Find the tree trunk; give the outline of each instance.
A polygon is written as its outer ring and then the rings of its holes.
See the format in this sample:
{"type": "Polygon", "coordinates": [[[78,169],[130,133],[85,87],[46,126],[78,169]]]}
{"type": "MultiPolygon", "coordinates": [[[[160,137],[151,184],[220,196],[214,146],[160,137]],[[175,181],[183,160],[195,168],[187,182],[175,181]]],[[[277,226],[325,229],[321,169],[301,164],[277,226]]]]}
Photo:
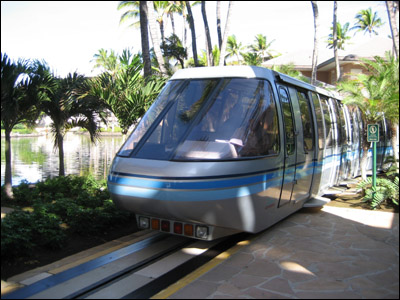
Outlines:
{"type": "Polygon", "coordinates": [[[6,129],[5,132],[5,142],[6,140],[5,157],[6,162],[5,171],[5,192],[7,197],[11,199],[13,199],[12,182],[12,175],[11,154],[11,130],[6,129]]]}
{"type": "Polygon", "coordinates": [[[369,143],[367,144],[363,143],[363,148],[362,146],[363,152],[360,162],[360,167],[362,179],[365,180],[367,179],[367,165],[368,159],[369,143]]]}
{"type": "Polygon", "coordinates": [[[64,162],[64,158],[63,141],[63,135],[59,132],[57,132],[57,138],[59,154],[59,176],[65,176],[64,162]]]}
{"type": "Polygon", "coordinates": [[[219,50],[221,50],[222,42],[221,24],[221,1],[217,1],[216,13],[217,21],[217,28],[218,40],[218,44],[219,50]]]}
{"type": "Polygon", "coordinates": [[[194,62],[196,67],[199,67],[199,65],[197,53],[196,36],[195,31],[195,27],[192,13],[190,3],[190,1],[186,1],[185,0],[188,13],[188,19],[191,31],[192,39],[192,46],[194,62]]]}
{"type": "Polygon", "coordinates": [[[311,84],[314,85],[316,84],[317,77],[317,73],[318,53],[318,37],[319,21],[318,17],[319,17],[317,2],[318,1],[311,1],[314,17],[314,46],[312,62],[312,69],[311,84]]]}
{"type": "Polygon", "coordinates": [[[207,58],[208,66],[212,66],[214,65],[212,51],[212,46],[210,32],[207,19],[206,10],[206,1],[201,1],[202,14],[204,23],[206,36],[207,48],[207,58]]]}
{"type": "Polygon", "coordinates": [[[334,5],[333,24],[333,45],[335,62],[336,72],[336,83],[340,81],[341,76],[339,60],[338,54],[337,41],[337,1],[334,1],[334,5]]]}
{"type": "Polygon", "coordinates": [[[163,75],[167,74],[166,69],[164,63],[164,61],[160,47],[160,39],[159,37],[155,19],[154,14],[154,6],[153,1],[147,1],[148,13],[148,21],[154,50],[157,61],[158,62],[161,74],[163,75]]]}
{"type": "Polygon", "coordinates": [[[399,173],[399,150],[397,144],[397,136],[398,126],[393,126],[393,124],[390,128],[391,132],[391,143],[393,150],[395,162],[397,170],[397,173],[399,173]]]}
{"type": "Polygon", "coordinates": [[[220,55],[219,66],[224,66],[225,61],[225,57],[227,41],[229,35],[231,18],[230,19],[232,9],[233,7],[233,1],[229,1],[228,11],[227,13],[227,17],[223,39],[221,47],[220,55]]]}
{"type": "Polygon", "coordinates": [[[389,21],[392,37],[394,50],[394,54],[396,59],[399,59],[399,34],[396,19],[395,10],[398,14],[399,5],[399,1],[386,1],[386,5],[388,13],[389,21]]]}
{"type": "Polygon", "coordinates": [[[150,50],[149,46],[148,29],[148,21],[147,14],[148,10],[147,3],[146,1],[140,1],[140,18],[141,38],[142,54],[143,58],[144,68],[144,78],[146,79],[151,76],[152,71],[151,70],[151,65],[150,50]]]}

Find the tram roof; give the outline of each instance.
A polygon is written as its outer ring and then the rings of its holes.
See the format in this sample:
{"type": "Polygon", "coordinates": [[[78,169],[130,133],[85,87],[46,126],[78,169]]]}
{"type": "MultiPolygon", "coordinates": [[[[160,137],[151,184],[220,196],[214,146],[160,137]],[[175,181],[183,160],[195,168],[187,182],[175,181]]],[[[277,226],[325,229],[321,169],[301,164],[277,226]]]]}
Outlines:
{"type": "Polygon", "coordinates": [[[253,66],[224,66],[222,67],[202,67],[182,69],[178,70],[171,78],[171,80],[182,79],[190,79],[213,78],[236,78],[258,78],[271,79],[271,76],[275,76],[279,80],[289,84],[293,85],[331,97],[341,100],[341,98],[337,92],[325,90],[289,76],[266,68],[253,66]]]}

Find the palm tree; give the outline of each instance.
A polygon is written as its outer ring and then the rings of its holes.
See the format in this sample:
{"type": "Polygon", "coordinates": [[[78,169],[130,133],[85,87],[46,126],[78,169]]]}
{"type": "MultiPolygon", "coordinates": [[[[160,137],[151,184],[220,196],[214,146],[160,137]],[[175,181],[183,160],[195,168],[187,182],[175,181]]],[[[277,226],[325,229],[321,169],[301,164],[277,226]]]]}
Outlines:
{"type": "MultiPolygon", "coordinates": [[[[349,24],[348,22],[346,23],[342,26],[340,22],[336,22],[337,26],[336,27],[337,39],[336,37],[337,43],[337,49],[344,50],[345,50],[344,46],[351,37],[347,35],[347,34],[349,30],[349,24]]],[[[327,47],[331,50],[334,46],[333,45],[334,41],[333,34],[329,34],[327,42],[328,43],[327,47]]],[[[331,31],[333,31],[333,27],[331,27],[331,31]]]]}
{"type": "Polygon", "coordinates": [[[261,34],[257,34],[255,37],[255,43],[251,45],[250,44],[250,49],[259,56],[262,60],[262,62],[264,62],[274,57],[272,50],[268,49],[272,46],[271,45],[275,40],[270,41],[272,42],[267,42],[267,37],[261,34]]]}
{"type": "Polygon", "coordinates": [[[364,32],[364,34],[368,32],[371,37],[372,32],[376,35],[379,35],[378,34],[375,30],[375,29],[380,27],[383,25],[382,20],[378,17],[377,12],[372,12],[372,8],[369,8],[365,10],[360,10],[357,14],[355,18],[357,20],[355,24],[350,30],[358,30],[355,32],[364,32]]]}
{"type": "Polygon", "coordinates": [[[135,21],[128,26],[138,28],[140,27],[140,20],[138,20],[140,16],[140,11],[139,7],[141,1],[120,1],[117,8],[118,10],[127,9],[122,15],[120,19],[120,24],[133,20],[135,21]]]}
{"type": "MultiPolygon", "coordinates": [[[[338,85],[339,90],[344,91],[346,95],[344,102],[350,105],[354,104],[358,106],[363,113],[364,122],[367,124],[375,124],[382,120],[383,116],[389,120],[392,132],[392,144],[395,154],[395,158],[398,159],[398,151],[396,143],[396,129],[399,122],[399,67],[398,60],[395,60],[394,57],[387,54],[386,58],[375,57],[375,60],[368,60],[364,59],[362,66],[367,69],[369,75],[363,74],[358,74],[357,79],[349,80],[342,82],[338,85]]],[[[363,136],[363,155],[361,162],[362,178],[366,179],[366,166],[369,144],[366,140],[366,132],[363,136]]]]}
{"type": "Polygon", "coordinates": [[[7,54],[1,52],[1,123],[5,130],[5,139],[6,143],[5,154],[6,163],[5,172],[5,191],[8,198],[13,199],[12,184],[11,153],[11,132],[15,125],[22,123],[33,123],[39,115],[39,111],[35,107],[39,98],[38,87],[41,82],[41,78],[33,73],[40,69],[39,64],[35,66],[31,66],[29,61],[19,59],[17,62],[11,61],[7,54]]]}
{"type": "Polygon", "coordinates": [[[223,66],[225,62],[224,57],[225,59],[226,47],[228,38],[230,30],[231,17],[231,13],[233,8],[233,1],[229,1],[229,4],[228,9],[226,23],[223,38],[220,51],[220,57],[219,66],[223,66]]]}
{"type": "Polygon", "coordinates": [[[206,10],[206,3],[205,1],[201,1],[201,7],[204,25],[205,27],[207,47],[207,60],[208,66],[212,66],[214,65],[212,51],[212,46],[210,32],[207,19],[206,10]]]}
{"type": "Polygon", "coordinates": [[[391,142],[394,153],[394,157],[397,164],[397,170],[399,167],[399,156],[396,138],[399,122],[399,60],[389,53],[391,52],[386,52],[385,58],[377,56],[373,60],[363,59],[363,65],[369,73],[369,81],[374,85],[377,90],[377,95],[376,99],[380,100],[381,111],[384,113],[386,119],[389,121],[391,133],[391,142]]]}
{"type": "Polygon", "coordinates": [[[102,105],[112,112],[117,118],[123,134],[126,134],[131,126],[136,123],[137,119],[141,117],[149,107],[158,94],[165,83],[164,79],[154,77],[150,77],[145,80],[140,75],[143,66],[140,60],[140,55],[133,55],[128,51],[125,50],[122,56],[118,57],[118,72],[113,76],[106,72],[90,80],[87,91],[84,95],[88,98],[93,98],[102,103],[102,105]]]}
{"type": "Polygon", "coordinates": [[[218,44],[219,50],[221,50],[222,41],[221,26],[221,1],[217,1],[216,6],[216,12],[217,26],[218,44]]]}
{"type": "Polygon", "coordinates": [[[110,51],[110,54],[108,54],[108,50],[101,48],[98,52],[98,53],[94,55],[93,60],[95,64],[93,68],[103,68],[103,72],[104,71],[110,72],[112,74],[116,73],[117,67],[117,56],[113,50],[110,51]]]}
{"type": "Polygon", "coordinates": [[[148,7],[148,21],[151,37],[152,39],[154,52],[160,69],[160,73],[163,75],[167,74],[167,72],[165,66],[160,47],[160,40],[156,26],[156,21],[154,13],[154,6],[153,1],[147,1],[148,7]]]}
{"type": "Polygon", "coordinates": [[[150,77],[152,72],[151,65],[150,48],[149,44],[148,31],[148,9],[146,1],[140,1],[140,17],[141,39],[142,53],[144,68],[144,75],[145,79],[146,79],[150,77]]]}
{"type": "Polygon", "coordinates": [[[319,15],[317,1],[311,1],[313,11],[314,21],[314,44],[313,53],[312,64],[312,68],[311,85],[315,85],[317,78],[317,73],[318,53],[318,40],[319,20],[319,15]]]}
{"type": "Polygon", "coordinates": [[[241,42],[238,43],[238,42],[235,35],[232,35],[228,37],[228,38],[226,50],[227,54],[224,58],[236,56],[238,64],[240,64],[240,59],[241,51],[242,51],[246,48],[244,47],[243,47],[241,42]]]}
{"type": "Polygon", "coordinates": [[[399,59],[399,34],[396,19],[399,19],[398,18],[399,8],[399,1],[386,1],[386,6],[387,8],[390,25],[392,36],[394,51],[396,59],[399,59]],[[397,18],[396,17],[396,13],[397,14],[397,18]]]}
{"type": "Polygon", "coordinates": [[[82,96],[85,92],[85,77],[74,72],[73,74],[69,73],[66,78],[58,78],[51,74],[51,83],[46,88],[46,97],[40,102],[39,106],[41,110],[52,119],[52,132],[54,136],[54,148],[58,148],[59,152],[59,176],[65,176],[64,161],[64,150],[63,143],[66,132],[73,127],[81,127],[86,129],[89,133],[92,142],[95,142],[99,131],[96,121],[96,115],[100,116],[104,121],[103,114],[103,107],[99,102],[92,98],[82,96]]]}
{"type": "Polygon", "coordinates": [[[192,39],[192,46],[193,56],[196,68],[197,67],[199,66],[197,51],[196,35],[195,30],[195,26],[193,18],[193,16],[191,8],[190,1],[185,1],[188,15],[188,19],[191,31],[192,39]]]}

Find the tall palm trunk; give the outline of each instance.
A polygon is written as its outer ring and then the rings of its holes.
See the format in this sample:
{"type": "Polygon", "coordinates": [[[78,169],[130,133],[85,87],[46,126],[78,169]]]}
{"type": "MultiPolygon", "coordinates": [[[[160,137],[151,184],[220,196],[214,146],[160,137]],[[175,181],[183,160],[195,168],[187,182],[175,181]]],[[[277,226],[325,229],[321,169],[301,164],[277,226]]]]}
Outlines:
{"type": "Polygon", "coordinates": [[[389,21],[391,30],[394,49],[394,54],[396,59],[399,59],[399,34],[396,19],[395,10],[398,15],[399,3],[399,1],[386,1],[386,5],[388,13],[389,21]]]}
{"type": "Polygon", "coordinates": [[[65,176],[64,159],[63,139],[63,134],[62,134],[60,129],[57,129],[56,132],[56,139],[59,152],[59,176],[65,176]]]}
{"type": "Polygon", "coordinates": [[[318,53],[318,37],[319,21],[318,17],[319,17],[317,2],[318,1],[311,1],[313,11],[314,19],[314,46],[312,62],[312,69],[311,84],[315,85],[316,83],[317,77],[317,73],[318,53]]]}
{"type": "Polygon", "coordinates": [[[341,76],[339,60],[338,53],[337,40],[338,42],[337,33],[337,1],[334,1],[334,5],[333,22],[333,45],[335,62],[336,74],[336,82],[340,81],[341,76]]]}
{"type": "Polygon", "coordinates": [[[144,68],[144,77],[148,79],[151,75],[151,65],[150,50],[149,46],[148,29],[148,11],[147,2],[145,1],[140,1],[140,18],[141,38],[142,54],[143,58],[144,68]]]}
{"type": "Polygon", "coordinates": [[[5,153],[6,164],[5,169],[5,192],[8,198],[13,199],[12,184],[12,177],[11,156],[11,130],[6,128],[5,131],[5,140],[6,144],[5,153]]]}
{"type": "Polygon", "coordinates": [[[204,23],[206,36],[207,48],[207,58],[208,66],[212,66],[214,65],[212,51],[212,46],[210,32],[207,19],[206,10],[206,1],[201,1],[202,14],[204,23]]]}
{"type": "Polygon", "coordinates": [[[163,75],[167,74],[166,69],[164,64],[164,60],[161,52],[160,45],[160,39],[158,33],[158,31],[154,14],[154,6],[153,1],[147,1],[148,13],[148,20],[150,32],[153,44],[153,46],[156,58],[159,65],[160,71],[163,75]]]}
{"type": "Polygon", "coordinates": [[[229,35],[231,19],[231,13],[233,6],[233,1],[229,1],[228,11],[227,13],[227,17],[223,39],[221,47],[220,55],[219,66],[224,66],[225,61],[225,57],[227,41],[229,35]]]}
{"type": "Polygon", "coordinates": [[[221,1],[217,1],[216,10],[217,25],[218,43],[219,50],[221,50],[222,42],[221,24],[221,1]]]}
{"type": "Polygon", "coordinates": [[[197,52],[196,35],[195,30],[195,26],[191,9],[190,2],[191,1],[184,1],[186,2],[186,6],[188,13],[188,19],[191,31],[192,39],[192,46],[194,61],[196,67],[200,66],[199,65],[197,52]]]}

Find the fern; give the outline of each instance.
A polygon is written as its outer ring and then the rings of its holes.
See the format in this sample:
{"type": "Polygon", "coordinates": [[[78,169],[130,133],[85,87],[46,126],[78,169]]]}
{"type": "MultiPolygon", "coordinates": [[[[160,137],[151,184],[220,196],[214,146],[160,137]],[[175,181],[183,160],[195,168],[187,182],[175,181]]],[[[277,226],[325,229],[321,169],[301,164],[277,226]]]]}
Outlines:
{"type": "Polygon", "coordinates": [[[388,203],[392,202],[393,204],[398,205],[399,199],[399,178],[400,177],[396,176],[393,181],[386,178],[377,178],[376,185],[375,189],[372,186],[372,178],[370,177],[363,181],[359,183],[358,188],[363,189],[365,194],[363,198],[363,202],[369,203],[372,209],[380,208],[381,204],[386,201],[388,203]]]}

